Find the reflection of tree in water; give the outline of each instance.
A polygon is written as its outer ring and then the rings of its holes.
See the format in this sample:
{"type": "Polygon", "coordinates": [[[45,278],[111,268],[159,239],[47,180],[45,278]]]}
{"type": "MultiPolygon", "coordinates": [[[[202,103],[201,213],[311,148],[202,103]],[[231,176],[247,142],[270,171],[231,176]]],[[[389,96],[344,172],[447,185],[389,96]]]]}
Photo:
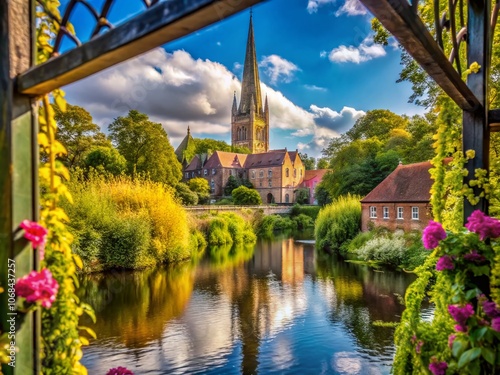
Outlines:
{"type": "Polygon", "coordinates": [[[408,285],[414,280],[414,276],[398,272],[376,272],[368,267],[341,261],[335,257],[321,257],[317,261],[317,278],[332,286],[334,290],[331,302],[332,308],[330,319],[335,324],[339,323],[350,332],[361,347],[365,348],[368,352],[375,351],[377,355],[392,355],[392,344],[394,332],[393,328],[374,326],[373,321],[394,322],[395,316],[400,317],[405,307],[399,303],[397,294],[403,296],[408,285]]]}
{"type": "Polygon", "coordinates": [[[88,323],[95,331],[98,337],[111,338],[131,348],[138,348],[147,346],[150,341],[160,339],[165,326],[169,320],[181,316],[190,298],[193,288],[194,279],[190,264],[184,264],[173,267],[164,267],[135,272],[117,272],[82,276],[79,296],[93,307],[98,315],[97,324],[88,323]]]}

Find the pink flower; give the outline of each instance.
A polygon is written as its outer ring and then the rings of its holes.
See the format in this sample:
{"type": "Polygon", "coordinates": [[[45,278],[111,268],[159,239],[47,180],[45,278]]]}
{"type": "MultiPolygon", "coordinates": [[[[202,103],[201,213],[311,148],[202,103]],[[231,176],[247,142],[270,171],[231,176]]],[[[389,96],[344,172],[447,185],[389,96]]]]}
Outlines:
{"type": "Polygon", "coordinates": [[[449,335],[448,341],[448,345],[450,349],[452,348],[454,340],[456,339],[456,335],[454,334],[450,334],[452,335],[449,335]]]}
{"type": "Polygon", "coordinates": [[[435,375],[445,375],[447,370],[448,366],[446,362],[433,362],[429,364],[429,370],[435,375]]]}
{"type": "Polygon", "coordinates": [[[470,231],[479,234],[481,240],[488,238],[495,238],[500,237],[500,221],[494,218],[489,217],[479,210],[475,210],[469,217],[466,225],[464,226],[470,231]]]}
{"type": "Polygon", "coordinates": [[[497,306],[495,302],[485,300],[482,305],[483,309],[483,310],[488,317],[492,318],[496,318],[500,317],[500,310],[497,306]]]}
{"type": "Polygon", "coordinates": [[[428,225],[423,231],[422,240],[425,248],[430,250],[436,248],[441,240],[445,239],[447,235],[440,223],[435,222],[431,220],[428,225]]]}
{"type": "Polygon", "coordinates": [[[50,308],[56,297],[59,286],[56,280],[53,278],[51,273],[48,269],[44,268],[40,272],[34,271],[18,280],[15,286],[16,294],[17,296],[26,298],[26,301],[32,303],[41,302],[42,307],[46,308],[50,308]]]}
{"type": "Polygon", "coordinates": [[[415,350],[417,354],[420,354],[421,353],[421,349],[424,343],[422,340],[419,340],[416,346],[415,350]]]}
{"type": "Polygon", "coordinates": [[[452,270],[454,269],[454,265],[453,260],[450,256],[446,255],[439,259],[436,265],[436,270],[438,271],[442,271],[446,269],[448,270],[452,270]]]}
{"type": "Polygon", "coordinates": [[[106,375],[133,375],[133,372],[124,367],[120,367],[110,369],[107,373],[106,375]]]}
{"type": "Polygon", "coordinates": [[[467,254],[465,254],[463,258],[467,261],[469,262],[480,263],[487,259],[483,256],[484,255],[478,254],[477,250],[472,250],[471,253],[467,254]]]}
{"type": "Polygon", "coordinates": [[[454,305],[449,305],[448,310],[453,319],[458,323],[455,327],[456,331],[467,332],[467,328],[466,323],[468,318],[474,315],[474,307],[469,303],[463,307],[461,307],[454,305]]]}
{"type": "Polygon", "coordinates": [[[41,245],[42,247],[46,244],[47,229],[40,225],[36,222],[33,222],[28,220],[24,220],[19,226],[25,231],[24,236],[26,239],[32,242],[33,249],[37,249],[36,248],[41,245]]]}
{"type": "Polygon", "coordinates": [[[492,329],[498,332],[500,332],[500,317],[499,317],[492,319],[492,323],[491,325],[492,329]]]}

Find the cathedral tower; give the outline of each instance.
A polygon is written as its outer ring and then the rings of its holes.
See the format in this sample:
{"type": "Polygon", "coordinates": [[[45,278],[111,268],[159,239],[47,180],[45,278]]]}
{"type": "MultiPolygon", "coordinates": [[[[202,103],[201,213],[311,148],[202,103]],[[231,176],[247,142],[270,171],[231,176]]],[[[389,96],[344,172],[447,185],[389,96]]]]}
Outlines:
{"type": "Polygon", "coordinates": [[[263,107],[254,37],[252,15],[250,15],[250,19],[242,83],[240,103],[238,107],[236,96],[236,92],[234,95],[231,117],[231,133],[233,146],[241,146],[249,148],[252,153],[261,153],[269,151],[269,110],[266,96],[264,107],[263,107]]]}

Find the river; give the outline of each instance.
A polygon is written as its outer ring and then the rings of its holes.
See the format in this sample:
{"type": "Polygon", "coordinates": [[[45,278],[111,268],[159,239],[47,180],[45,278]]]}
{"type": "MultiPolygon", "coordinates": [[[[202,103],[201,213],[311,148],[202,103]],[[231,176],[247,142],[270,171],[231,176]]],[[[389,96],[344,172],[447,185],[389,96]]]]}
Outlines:
{"type": "Polygon", "coordinates": [[[389,374],[394,351],[393,342],[394,329],[372,325],[374,321],[393,322],[398,320],[404,308],[398,301],[415,276],[396,272],[376,272],[367,267],[316,254],[312,241],[303,241],[290,238],[275,238],[271,240],[259,240],[256,245],[243,248],[235,255],[222,250],[209,252],[197,261],[134,272],[115,272],[82,276],[79,295],[96,309],[97,323],[92,325],[98,336],[84,351],[83,363],[91,374],[104,375],[110,367],[124,366],[139,374],[389,374]]]}

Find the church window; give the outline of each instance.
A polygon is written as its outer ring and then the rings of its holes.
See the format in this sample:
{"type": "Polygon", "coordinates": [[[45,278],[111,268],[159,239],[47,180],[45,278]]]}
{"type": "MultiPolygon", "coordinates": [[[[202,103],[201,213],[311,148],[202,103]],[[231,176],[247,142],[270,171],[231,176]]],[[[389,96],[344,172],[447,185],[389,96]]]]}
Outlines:
{"type": "Polygon", "coordinates": [[[262,187],[262,181],[259,182],[259,187],[262,187]]]}
{"type": "Polygon", "coordinates": [[[205,176],[208,175],[208,170],[206,169],[204,169],[204,174],[205,176]]]}
{"type": "Polygon", "coordinates": [[[212,169],[212,175],[215,175],[216,173],[216,169],[212,169]]]}
{"type": "Polygon", "coordinates": [[[286,194],[285,197],[285,203],[289,203],[290,199],[289,198],[289,194],[286,194]]]}
{"type": "Polygon", "coordinates": [[[289,177],[289,168],[286,168],[285,175],[286,173],[286,177],[289,177]]]}
{"type": "Polygon", "coordinates": [[[272,188],[272,181],[270,178],[268,182],[270,188],[271,186],[272,188]]]}
{"type": "Polygon", "coordinates": [[[215,183],[213,179],[211,181],[211,190],[213,194],[215,191],[215,183]]]}
{"type": "Polygon", "coordinates": [[[294,167],[294,171],[293,176],[296,177],[297,177],[297,173],[295,172],[297,172],[295,168],[294,167]]]}
{"type": "Polygon", "coordinates": [[[251,173],[251,178],[254,179],[255,179],[255,172],[253,169],[251,173]]]}
{"type": "Polygon", "coordinates": [[[303,175],[303,171],[304,170],[300,169],[300,174],[301,178],[303,175]]]}
{"type": "Polygon", "coordinates": [[[262,170],[260,170],[259,175],[260,178],[263,178],[264,176],[264,171],[262,170]]]}
{"type": "Polygon", "coordinates": [[[192,176],[194,179],[195,174],[194,170],[191,174],[191,178],[192,176]]]}
{"type": "Polygon", "coordinates": [[[268,171],[268,177],[272,177],[272,171],[270,168],[268,171]]]}

